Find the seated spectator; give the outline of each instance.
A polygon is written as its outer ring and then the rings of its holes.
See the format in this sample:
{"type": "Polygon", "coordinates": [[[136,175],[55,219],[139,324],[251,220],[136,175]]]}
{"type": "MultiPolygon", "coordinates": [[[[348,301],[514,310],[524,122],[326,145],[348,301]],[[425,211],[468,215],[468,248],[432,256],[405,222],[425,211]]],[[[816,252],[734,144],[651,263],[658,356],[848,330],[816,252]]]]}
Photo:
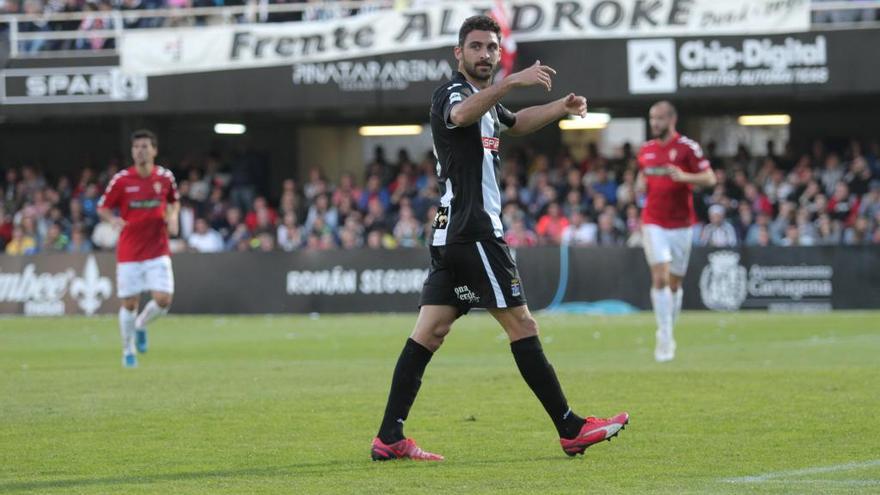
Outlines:
{"type": "Polygon", "coordinates": [[[850,194],[849,187],[845,182],[841,181],[835,186],[833,196],[829,199],[828,206],[828,211],[833,219],[841,222],[846,226],[851,226],[858,214],[859,204],[859,200],[857,196],[850,194]]]}
{"type": "Polygon", "coordinates": [[[736,231],[733,226],[725,219],[726,213],[724,206],[715,204],[709,208],[709,215],[710,223],[703,227],[701,231],[698,244],[703,246],[718,247],[733,247],[737,245],[738,241],[736,231]]]}
{"type": "Polygon", "coordinates": [[[320,194],[314,198],[314,202],[309,209],[305,223],[305,227],[307,231],[311,230],[317,218],[322,218],[325,225],[331,230],[335,230],[339,223],[338,213],[335,206],[331,206],[328,194],[320,194]]]}
{"type": "Polygon", "coordinates": [[[190,249],[203,253],[212,253],[224,251],[224,243],[222,235],[218,231],[211,229],[206,219],[200,217],[195,220],[195,225],[193,233],[187,239],[187,243],[190,249]]]}
{"type": "Polygon", "coordinates": [[[86,234],[84,228],[81,224],[74,224],[71,228],[70,241],[67,246],[67,253],[89,253],[93,251],[93,247],[86,234]]]}
{"type": "Polygon", "coordinates": [[[602,246],[619,246],[624,244],[625,239],[621,233],[615,226],[615,219],[613,215],[608,212],[603,212],[598,217],[597,245],[602,246]]]}
{"type": "Polygon", "coordinates": [[[535,227],[535,231],[538,235],[542,244],[558,245],[560,244],[563,231],[569,224],[569,220],[563,215],[559,204],[555,202],[551,202],[547,207],[545,214],[540,217],[535,227]]]}
{"type": "Polygon", "coordinates": [[[61,227],[58,223],[52,223],[48,228],[42,243],[41,251],[47,253],[56,252],[65,252],[70,241],[67,235],[64,234],[61,227]]]}
{"type": "Polygon", "coordinates": [[[510,226],[506,231],[504,235],[504,239],[508,246],[513,249],[524,247],[532,247],[538,245],[538,238],[535,233],[528,229],[522,218],[518,218],[513,220],[510,226]]]}
{"type": "Polygon", "coordinates": [[[31,236],[25,234],[24,229],[19,225],[17,225],[13,228],[11,240],[5,245],[5,254],[12,256],[31,255],[36,254],[39,250],[36,240],[31,236]]]}
{"type": "Polygon", "coordinates": [[[253,209],[245,216],[245,223],[251,232],[264,229],[273,229],[277,222],[277,213],[268,204],[265,198],[261,196],[257,196],[253,202],[253,209]]]}
{"type": "Polygon", "coordinates": [[[865,217],[860,216],[855,219],[852,226],[845,229],[843,236],[843,244],[848,245],[867,245],[872,243],[873,241],[870,231],[870,225],[868,219],[865,217]]]}
{"type": "Polygon", "coordinates": [[[574,210],[570,216],[571,223],[564,228],[561,237],[561,244],[573,246],[584,246],[595,245],[597,241],[598,226],[588,219],[581,210],[574,210]]]}
{"type": "Polygon", "coordinates": [[[301,228],[297,225],[296,216],[292,213],[286,213],[281,224],[277,229],[277,244],[279,248],[287,252],[293,251],[302,247],[304,243],[303,232],[301,228]]]}
{"type": "Polygon", "coordinates": [[[390,196],[387,190],[382,185],[380,176],[376,175],[370,175],[367,180],[367,184],[358,201],[358,206],[360,210],[364,211],[368,210],[368,205],[370,201],[374,199],[378,200],[383,210],[388,209],[391,203],[390,196]]]}
{"type": "Polygon", "coordinates": [[[393,234],[397,242],[400,247],[416,247],[422,244],[422,228],[420,224],[416,219],[412,208],[408,206],[401,207],[399,218],[393,230],[393,234]]]}
{"type": "Polygon", "coordinates": [[[826,213],[821,213],[815,221],[816,227],[816,237],[815,241],[816,245],[837,245],[841,243],[842,235],[839,226],[839,222],[832,221],[830,215],[826,213]]]}

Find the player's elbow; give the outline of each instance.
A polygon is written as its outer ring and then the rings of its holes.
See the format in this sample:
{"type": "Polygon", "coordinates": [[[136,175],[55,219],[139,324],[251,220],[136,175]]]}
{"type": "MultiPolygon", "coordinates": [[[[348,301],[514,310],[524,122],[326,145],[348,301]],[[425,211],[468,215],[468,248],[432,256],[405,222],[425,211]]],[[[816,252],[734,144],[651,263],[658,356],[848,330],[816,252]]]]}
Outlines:
{"type": "Polygon", "coordinates": [[[714,172],[710,170],[706,175],[706,184],[705,182],[706,187],[713,187],[718,184],[717,183],[717,178],[714,172]]]}

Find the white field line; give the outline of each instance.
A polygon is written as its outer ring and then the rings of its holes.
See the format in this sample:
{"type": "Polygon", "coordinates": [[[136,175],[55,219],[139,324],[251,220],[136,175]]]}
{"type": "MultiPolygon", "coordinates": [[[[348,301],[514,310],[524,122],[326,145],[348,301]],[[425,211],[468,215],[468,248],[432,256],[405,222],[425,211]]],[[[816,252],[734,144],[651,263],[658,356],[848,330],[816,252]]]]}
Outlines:
{"type": "MultiPolygon", "coordinates": [[[[880,459],[870,460],[871,461],[856,462],[820,467],[815,467],[793,470],[773,472],[754,476],[749,476],[723,479],[722,481],[729,483],[758,483],[784,481],[797,482],[796,480],[785,480],[787,478],[845,471],[862,469],[874,467],[880,467],[880,459]]],[[[826,482],[826,480],[801,480],[800,482],[826,482]]],[[[870,480],[869,483],[876,484],[876,480],[870,480]]]]}

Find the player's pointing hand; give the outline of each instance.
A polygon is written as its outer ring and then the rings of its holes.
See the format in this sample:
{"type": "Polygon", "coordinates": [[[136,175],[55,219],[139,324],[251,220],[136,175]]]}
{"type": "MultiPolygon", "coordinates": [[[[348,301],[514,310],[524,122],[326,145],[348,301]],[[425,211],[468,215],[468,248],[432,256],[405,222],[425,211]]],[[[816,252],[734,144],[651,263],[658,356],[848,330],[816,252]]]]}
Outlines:
{"type": "Polygon", "coordinates": [[[537,60],[533,65],[519,72],[512,74],[504,80],[516,87],[524,87],[537,85],[541,85],[549,91],[552,89],[552,76],[557,73],[553,68],[545,65],[541,65],[540,60],[537,60]]]}

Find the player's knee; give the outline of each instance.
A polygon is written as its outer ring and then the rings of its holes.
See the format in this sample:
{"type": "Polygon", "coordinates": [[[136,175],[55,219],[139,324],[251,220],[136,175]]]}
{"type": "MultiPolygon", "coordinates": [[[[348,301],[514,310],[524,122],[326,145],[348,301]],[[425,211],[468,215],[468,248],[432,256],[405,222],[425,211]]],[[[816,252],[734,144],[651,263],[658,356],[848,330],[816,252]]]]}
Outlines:
{"type": "Polygon", "coordinates": [[[125,309],[129,311],[133,311],[137,310],[138,302],[138,298],[125,298],[121,300],[121,306],[125,309]]]}
{"type": "Polygon", "coordinates": [[[451,330],[451,324],[438,324],[431,328],[431,337],[436,340],[441,344],[451,330]]]}
{"type": "Polygon", "coordinates": [[[172,295],[155,295],[153,298],[157,305],[163,309],[167,309],[170,307],[172,300],[172,295]]]}

